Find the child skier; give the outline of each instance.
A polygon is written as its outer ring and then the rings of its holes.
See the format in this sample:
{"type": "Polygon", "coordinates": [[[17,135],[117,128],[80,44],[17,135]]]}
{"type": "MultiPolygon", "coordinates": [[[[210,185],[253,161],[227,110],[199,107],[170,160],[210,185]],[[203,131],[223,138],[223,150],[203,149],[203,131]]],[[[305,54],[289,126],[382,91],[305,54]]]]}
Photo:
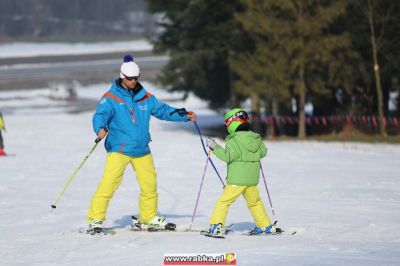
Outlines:
{"type": "Polygon", "coordinates": [[[261,139],[260,135],[250,130],[250,126],[248,114],[243,109],[235,108],[228,112],[225,116],[225,125],[229,134],[225,140],[225,149],[218,145],[214,139],[207,139],[207,145],[219,159],[227,162],[228,171],[227,172],[227,184],[222,194],[216,204],[210,219],[210,227],[206,235],[214,237],[221,237],[225,232],[224,226],[228,210],[230,206],[240,195],[244,196],[248,207],[256,223],[256,227],[251,230],[251,234],[264,234],[277,233],[281,232],[281,228],[276,228],[275,224],[272,225],[260,198],[257,186],[259,181],[260,163],[260,159],[266,156],[267,150],[261,139]]]}

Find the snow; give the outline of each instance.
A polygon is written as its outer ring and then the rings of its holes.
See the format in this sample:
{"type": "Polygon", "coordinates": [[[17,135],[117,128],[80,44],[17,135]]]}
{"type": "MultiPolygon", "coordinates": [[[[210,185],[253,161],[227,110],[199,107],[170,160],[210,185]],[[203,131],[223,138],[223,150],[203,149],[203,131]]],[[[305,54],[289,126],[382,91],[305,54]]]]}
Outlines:
{"type": "MultiPolygon", "coordinates": [[[[4,116],[8,132],[3,134],[7,151],[17,156],[0,158],[0,232],[0,249],[1,265],[162,265],[164,253],[216,253],[235,252],[240,265],[397,265],[400,258],[400,178],[399,172],[400,146],[384,144],[334,143],[295,141],[273,142],[266,141],[269,153],[263,164],[276,215],[272,216],[263,182],[259,184],[260,193],[272,219],[276,218],[280,226],[288,231],[298,230],[294,236],[249,237],[235,234],[223,240],[206,238],[197,232],[145,233],[126,232],[123,228],[130,225],[130,215],[137,215],[139,190],[133,170],[128,166],[123,181],[110,204],[105,226],[117,228],[116,236],[91,236],[77,232],[86,226],[86,214],[90,199],[96,188],[103,170],[106,153],[101,143],[78,173],[54,211],[50,208],[66,181],[93,145],[95,136],[91,128],[92,111],[70,114],[66,102],[49,100],[45,89],[35,92],[0,92],[0,98],[14,97],[13,102],[0,101],[0,110],[7,104],[8,111],[4,116]]],[[[153,119],[151,123],[152,140],[151,147],[158,175],[159,211],[170,221],[186,227],[190,222],[205,163],[205,156],[193,125],[167,122],[153,119]]],[[[208,168],[193,228],[206,228],[213,207],[222,190],[221,184],[211,167],[208,168]]],[[[145,82],[150,92],[178,107],[186,107],[198,113],[200,127],[204,128],[210,117],[219,118],[222,124],[221,115],[208,110],[206,104],[192,95],[185,102],[179,100],[183,94],[169,94],[145,82]]],[[[242,197],[230,209],[227,223],[234,223],[237,230],[251,229],[254,224],[242,197]]],[[[79,88],[78,97],[96,100],[108,89],[109,83],[79,88]]],[[[225,164],[212,157],[221,175],[225,176],[225,164]]]]}
{"type": "Polygon", "coordinates": [[[148,41],[143,39],[143,40],[123,41],[88,43],[41,43],[29,42],[7,43],[0,44],[0,59],[7,58],[32,57],[45,56],[67,55],[96,54],[132,51],[150,51],[153,47],[148,41]]]}

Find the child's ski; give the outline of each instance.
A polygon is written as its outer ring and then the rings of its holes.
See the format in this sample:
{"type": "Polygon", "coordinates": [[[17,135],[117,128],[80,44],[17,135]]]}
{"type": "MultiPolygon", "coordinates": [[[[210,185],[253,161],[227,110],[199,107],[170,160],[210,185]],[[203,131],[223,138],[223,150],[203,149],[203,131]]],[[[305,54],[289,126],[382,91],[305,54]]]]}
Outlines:
{"type": "Polygon", "coordinates": [[[252,234],[251,230],[247,230],[243,232],[242,235],[251,236],[267,236],[284,235],[293,235],[297,233],[297,231],[285,231],[281,230],[280,232],[270,233],[256,234],[252,234]]]}
{"type": "MultiPolygon", "coordinates": [[[[225,229],[222,234],[217,234],[217,235],[209,233],[209,231],[205,230],[201,231],[200,234],[208,237],[219,238],[225,238],[226,235],[236,235],[257,236],[266,236],[285,235],[293,235],[297,233],[297,231],[296,230],[292,231],[285,231],[280,228],[275,228],[276,231],[272,233],[267,233],[255,234],[251,231],[253,230],[238,231],[234,230],[234,224],[230,224],[229,226],[225,227],[225,229]]],[[[275,226],[277,222],[276,220],[273,224],[275,226]]]]}
{"type": "Polygon", "coordinates": [[[200,234],[208,237],[217,238],[223,239],[226,237],[223,235],[215,235],[211,233],[207,230],[203,230],[199,232],[201,233],[200,234]]]}
{"type": "Polygon", "coordinates": [[[232,232],[233,232],[232,227],[235,224],[231,224],[223,228],[223,232],[222,234],[218,234],[216,235],[211,233],[207,230],[204,230],[200,231],[200,234],[208,237],[217,238],[225,238],[225,234],[226,235],[232,232]]]}
{"type": "Polygon", "coordinates": [[[252,236],[256,237],[257,236],[261,237],[266,236],[288,235],[293,235],[297,233],[297,231],[293,231],[289,232],[282,231],[278,233],[272,233],[268,234],[262,233],[264,234],[260,234],[254,235],[256,234],[251,234],[251,230],[247,230],[238,234],[236,234],[236,231],[232,230],[229,231],[229,233],[225,233],[224,235],[214,235],[205,230],[204,230],[200,232],[200,234],[205,236],[215,238],[219,238],[223,239],[226,238],[226,235],[235,235],[252,236]]]}

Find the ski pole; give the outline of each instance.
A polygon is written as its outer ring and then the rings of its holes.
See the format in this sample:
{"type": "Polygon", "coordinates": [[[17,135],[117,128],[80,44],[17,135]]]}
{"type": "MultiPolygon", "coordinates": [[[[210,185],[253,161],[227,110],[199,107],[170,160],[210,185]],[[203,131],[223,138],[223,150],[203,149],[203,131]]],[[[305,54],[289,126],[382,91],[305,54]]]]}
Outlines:
{"type": "MultiPolygon", "coordinates": [[[[201,142],[203,149],[206,155],[207,155],[207,152],[203,139],[200,129],[196,121],[193,121],[196,128],[198,132],[201,142]]],[[[210,156],[208,156],[208,159],[213,167],[213,168],[220,180],[223,186],[224,189],[225,187],[225,185],[222,179],[213,162],[210,156]]]]}
{"type": "Polygon", "coordinates": [[[260,164],[260,168],[262,175],[264,183],[267,193],[271,209],[274,216],[275,216],[274,210],[271,199],[267,184],[263,169],[261,163],[260,164]]]}
{"type": "Polygon", "coordinates": [[[193,213],[191,222],[189,228],[189,230],[190,232],[194,221],[194,218],[196,213],[199,200],[203,184],[205,177],[208,164],[209,158],[211,154],[211,149],[210,149],[207,155],[206,163],[205,165],[203,174],[200,186],[197,197],[193,213]]]}
{"type": "Polygon", "coordinates": [[[101,139],[99,136],[95,141],[95,143],[93,147],[91,149],[88,155],[83,159],[79,165],[73,172],[71,176],[69,177],[62,190],[59,194],[55,201],[55,203],[51,205],[52,209],[55,209],[61,198],[69,185],[70,184],[77,173],[89,157],[93,152],[97,146],[101,139]]]}
{"type": "MultiPolygon", "coordinates": [[[[200,129],[196,121],[193,121],[198,133],[199,134],[202,146],[205,153],[207,156],[207,152],[203,139],[200,129]]],[[[185,108],[179,108],[181,109],[177,109],[171,112],[170,115],[171,115],[177,112],[180,115],[186,115],[190,113],[188,112],[187,112],[185,108]]],[[[225,185],[222,179],[213,162],[211,158],[209,157],[208,157],[210,162],[212,165],[223,186],[224,189],[225,187],[225,185]]]]}

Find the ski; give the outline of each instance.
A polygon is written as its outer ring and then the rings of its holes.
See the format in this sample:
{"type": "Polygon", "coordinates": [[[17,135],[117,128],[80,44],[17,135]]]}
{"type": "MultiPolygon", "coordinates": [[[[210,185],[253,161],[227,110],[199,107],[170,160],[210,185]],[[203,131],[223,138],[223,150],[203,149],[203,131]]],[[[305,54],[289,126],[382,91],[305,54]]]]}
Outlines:
{"type": "Polygon", "coordinates": [[[90,235],[102,235],[111,236],[116,234],[116,231],[111,228],[102,228],[102,230],[98,232],[93,231],[88,229],[82,228],[80,230],[79,228],[79,233],[84,233],[90,235]]]}
{"type": "Polygon", "coordinates": [[[202,230],[201,229],[200,234],[208,237],[216,238],[220,238],[223,239],[226,237],[224,236],[232,232],[233,232],[232,227],[235,224],[231,224],[229,225],[222,230],[224,230],[222,235],[214,235],[208,232],[210,231],[206,230],[202,230]]]}
{"type": "Polygon", "coordinates": [[[173,223],[168,223],[165,228],[166,229],[160,228],[147,228],[145,229],[141,228],[138,218],[134,216],[132,216],[132,220],[133,222],[132,226],[129,230],[136,232],[199,232],[203,229],[195,228],[194,228],[189,225],[177,225],[173,223]]]}
{"type": "Polygon", "coordinates": [[[172,230],[168,229],[154,228],[143,229],[131,226],[133,227],[129,229],[129,231],[138,232],[179,232],[175,230],[176,229],[172,230]]]}
{"type": "Polygon", "coordinates": [[[271,233],[267,234],[263,233],[264,234],[253,234],[252,235],[251,230],[247,230],[243,232],[242,235],[251,236],[255,236],[253,237],[260,236],[269,236],[286,235],[293,235],[297,233],[297,231],[285,231],[281,230],[280,232],[271,233]]]}
{"type": "Polygon", "coordinates": [[[114,235],[122,233],[127,233],[131,232],[144,233],[171,232],[183,233],[186,232],[199,232],[203,230],[199,228],[194,228],[189,225],[178,225],[171,223],[166,224],[165,228],[155,228],[157,227],[142,228],[140,223],[138,219],[134,216],[131,217],[133,222],[131,226],[123,228],[116,227],[112,228],[107,228],[103,227],[101,231],[97,232],[84,228],[79,229],[79,233],[85,233],[89,235],[114,235]]]}
{"type": "Polygon", "coordinates": [[[176,229],[176,224],[172,223],[167,223],[165,226],[165,228],[160,228],[154,227],[142,228],[141,223],[140,223],[138,218],[134,216],[131,216],[133,223],[131,231],[146,231],[150,232],[169,231],[175,231],[176,229]]]}
{"type": "Polygon", "coordinates": [[[130,227],[122,228],[103,228],[101,232],[97,233],[93,232],[89,232],[86,228],[83,228],[79,229],[79,233],[91,235],[104,235],[111,236],[119,234],[134,233],[142,234],[150,233],[148,234],[165,233],[197,233],[203,230],[197,228],[193,228],[189,230],[189,227],[185,226],[180,227],[179,225],[175,230],[153,229],[149,230],[133,228],[133,226],[130,227]]]}
{"type": "Polygon", "coordinates": [[[178,226],[173,230],[158,229],[154,228],[149,230],[145,229],[134,228],[133,226],[124,228],[102,228],[102,232],[92,232],[84,228],[79,229],[79,233],[82,233],[90,235],[99,235],[112,236],[123,233],[123,234],[128,233],[162,233],[199,233],[202,235],[213,238],[217,238],[224,239],[228,235],[237,235],[257,237],[258,236],[262,237],[263,236],[276,236],[280,235],[285,236],[290,236],[295,235],[298,231],[283,231],[283,230],[279,233],[265,234],[261,234],[255,235],[251,234],[251,230],[240,231],[236,231],[232,229],[232,225],[228,226],[223,235],[214,236],[207,231],[209,230],[205,230],[198,228],[191,228],[189,231],[189,226],[185,225],[178,226]]]}
{"type": "MultiPolygon", "coordinates": [[[[208,230],[201,230],[200,234],[208,237],[219,238],[225,238],[226,235],[235,235],[256,236],[270,236],[285,235],[289,236],[294,235],[298,232],[296,230],[290,231],[285,231],[280,228],[276,228],[276,232],[272,233],[252,234],[252,230],[238,231],[234,230],[234,224],[230,224],[229,226],[225,227],[224,231],[222,235],[216,235],[210,234],[208,230]]],[[[276,225],[277,221],[275,221],[272,225],[276,225]]]]}
{"type": "Polygon", "coordinates": [[[206,230],[203,230],[199,232],[201,233],[200,234],[208,237],[221,239],[225,239],[225,235],[214,235],[208,232],[210,231],[206,230]]]}
{"type": "Polygon", "coordinates": [[[126,228],[123,230],[119,230],[116,232],[126,232],[145,233],[186,233],[195,232],[197,233],[203,231],[202,229],[197,228],[193,228],[189,229],[189,227],[185,226],[178,226],[174,229],[176,230],[169,230],[153,228],[151,229],[144,229],[134,228],[133,226],[130,228],[126,228]]]}
{"type": "Polygon", "coordinates": [[[216,235],[210,234],[207,230],[204,230],[200,231],[200,234],[208,237],[224,239],[228,235],[235,235],[250,236],[254,237],[277,236],[283,235],[284,236],[291,236],[296,234],[297,232],[298,231],[285,232],[287,231],[282,231],[278,233],[262,234],[256,234],[258,235],[251,234],[251,230],[247,230],[238,234],[240,232],[232,230],[231,230],[223,235],[216,235]]]}

